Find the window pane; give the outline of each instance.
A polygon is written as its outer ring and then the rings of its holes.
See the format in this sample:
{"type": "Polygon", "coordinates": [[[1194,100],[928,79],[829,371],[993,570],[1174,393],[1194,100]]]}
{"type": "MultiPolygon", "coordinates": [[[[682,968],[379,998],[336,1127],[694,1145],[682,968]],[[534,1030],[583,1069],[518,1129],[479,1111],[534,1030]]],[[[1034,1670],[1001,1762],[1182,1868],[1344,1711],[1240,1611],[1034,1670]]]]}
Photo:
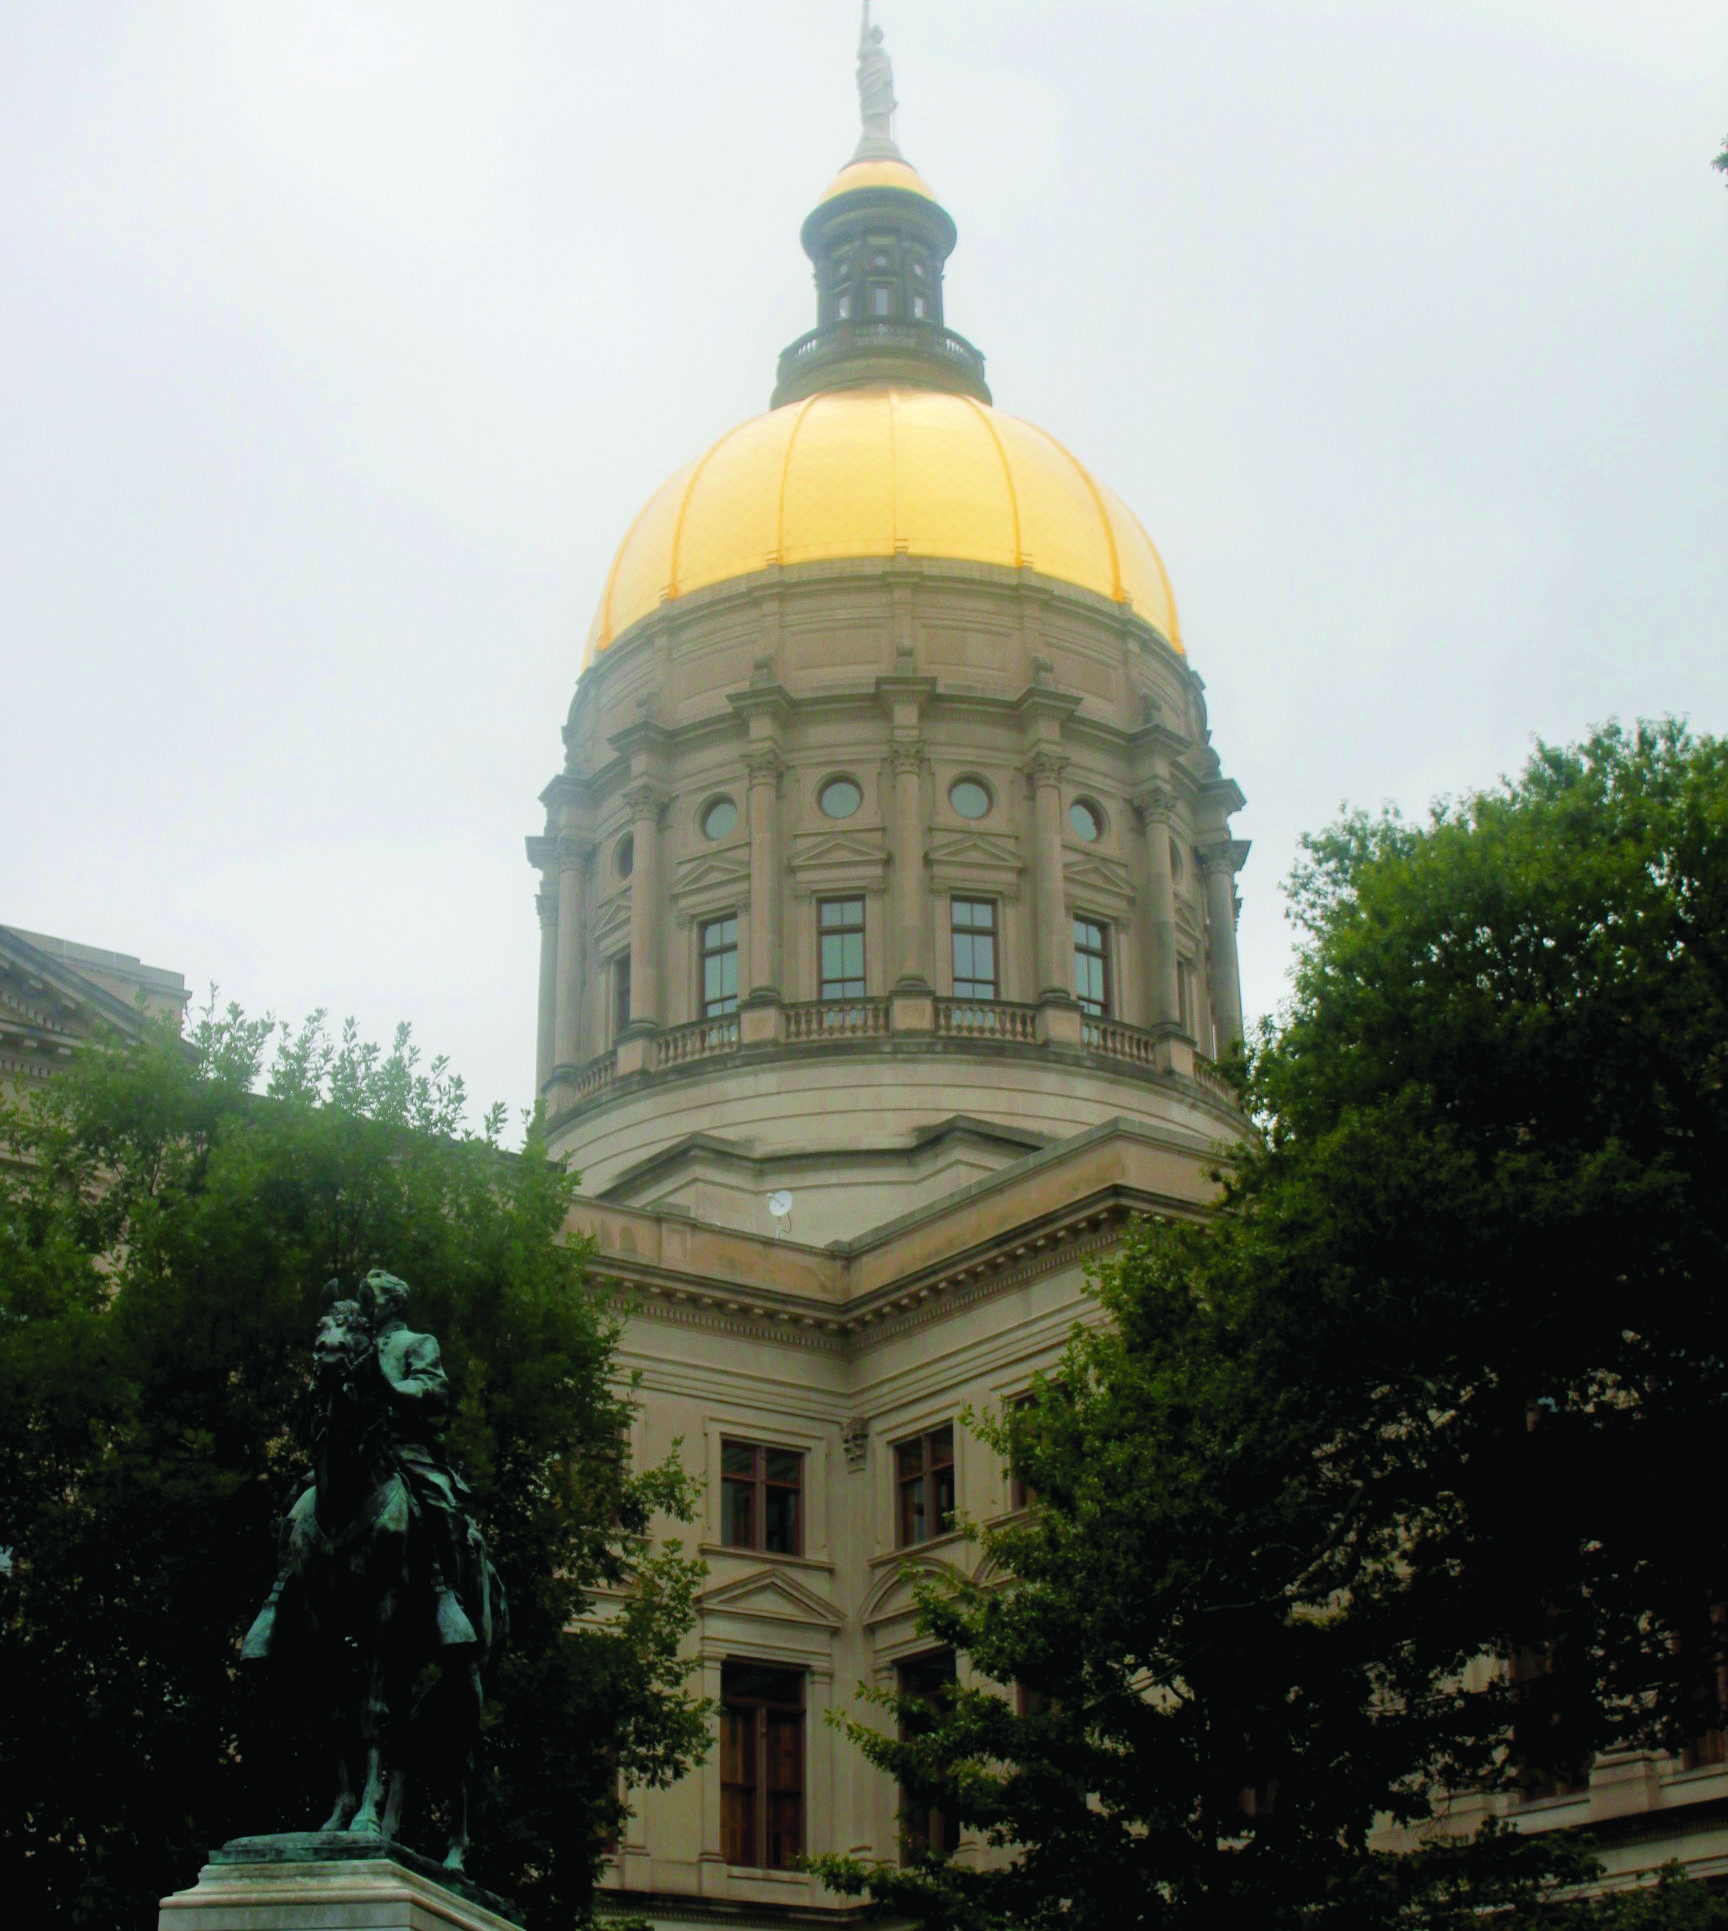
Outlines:
{"type": "Polygon", "coordinates": [[[950,1529],[956,1501],[953,1466],[951,1462],[935,1471],[931,1479],[935,1491],[929,1533],[936,1536],[945,1533],[950,1529]]]}
{"type": "Polygon", "coordinates": [[[755,1446],[749,1443],[723,1439],[721,1453],[722,1474],[750,1476],[755,1472],[755,1446]]]}
{"type": "Polygon", "coordinates": [[[721,1539],[728,1546],[748,1548],[756,1546],[754,1511],[756,1491],[754,1483],[728,1479],[722,1483],[722,1516],[721,1539]]]}
{"type": "Polygon", "coordinates": [[[896,1449],[897,1475],[902,1480],[922,1473],[924,1448],[923,1442],[920,1438],[899,1444],[896,1449]]]}
{"type": "Polygon", "coordinates": [[[941,1465],[953,1462],[954,1440],[952,1425],[946,1425],[932,1433],[929,1438],[932,1464],[941,1465]]]}
{"type": "Polygon", "coordinates": [[[794,1555],[799,1553],[798,1492],[796,1488],[771,1486],[764,1491],[764,1548],[769,1552],[794,1555]]]}
{"type": "Polygon", "coordinates": [[[822,900],[819,909],[820,924],[824,928],[862,927],[864,915],[864,900],[860,898],[822,900]]]}
{"type": "Polygon", "coordinates": [[[921,1477],[901,1485],[899,1542],[903,1545],[915,1544],[927,1539],[925,1507],[925,1480],[921,1477]]]}
{"type": "Polygon", "coordinates": [[[744,1701],[802,1709],[804,1701],[804,1672],[748,1662],[726,1662],[722,1671],[722,1698],[728,1705],[744,1701]]]}
{"type": "Polygon", "coordinates": [[[803,1459],[801,1452],[770,1447],[764,1450],[764,1473],[768,1482],[800,1485],[803,1459]]]}

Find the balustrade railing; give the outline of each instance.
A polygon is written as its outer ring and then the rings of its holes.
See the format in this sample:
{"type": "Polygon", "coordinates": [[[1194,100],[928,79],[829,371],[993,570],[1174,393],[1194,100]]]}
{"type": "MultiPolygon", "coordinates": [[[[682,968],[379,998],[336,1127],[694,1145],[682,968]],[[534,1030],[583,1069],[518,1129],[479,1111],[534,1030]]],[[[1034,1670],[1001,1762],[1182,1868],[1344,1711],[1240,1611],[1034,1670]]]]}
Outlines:
{"type": "Polygon", "coordinates": [[[848,1000],[805,1002],[785,1006],[784,1013],[786,1043],[795,1044],[884,1035],[889,1032],[889,1005],[886,999],[862,997],[848,1000]]]}
{"type": "Polygon", "coordinates": [[[947,997],[935,1000],[935,1031],[939,1036],[1037,1043],[1037,1007],[1006,1002],[947,997]]]}
{"type": "Polygon", "coordinates": [[[587,1063],[578,1073],[572,1085],[572,1104],[579,1104],[604,1090],[612,1084],[616,1075],[616,1052],[611,1051],[587,1063]]]}
{"type": "Polygon", "coordinates": [[[1197,1053],[1194,1060],[1194,1074],[1196,1083],[1216,1097],[1233,1107],[1239,1105],[1239,1096],[1233,1084],[1213,1061],[1197,1053]]]}
{"type": "MultiPolygon", "coordinates": [[[[890,1001],[883,996],[803,1002],[783,1006],[780,1043],[793,1048],[816,1046],[836,1041],[881,1038],[892,1033],[890,1001]]],[[[1029,1045],[1039,1044],[1039,1008],[1007,1001],[943,997],[935,999],[934,1031],[937,1038],[1029,1045]]],[[[667,1029],[654,1038],[654,1071],[735,1051],[741,1044],[740,1018],[734,1013],[667,1029]]],[[[1085,1049],[1149,1072],[1157,1070],[1159,1035],[1114,1018],[1083,1017],[1080,1035],[1085,1049]]],[[[571,1104],[581,1105],[606,1093],[617,1081],[615,1049],[588,1062],[571,1079],[571,1104]]],[[[1236,1089],[1226,1073],[1209,1058],[1196,1054],[1193,1079],[1205,1092],[1233,1107],[1239,1104],[1236,1089]]]]}
{"type": "Polygon", "coordinates": [[[1087,1016],[1082,1021],[1082,1040],[1088,1049],[1148,1067],[1155,1067],[1157,1060],[1155,1035],[1145,1030],[1117,1020],[1087,1016]]]}
{"type": "Polygon", "coordinates": [[[655,1070],[731,1051],[739,1045],[739,1021],[736,1013],[702,1020],[660,1032],[655,1038],[655,1070]]]}

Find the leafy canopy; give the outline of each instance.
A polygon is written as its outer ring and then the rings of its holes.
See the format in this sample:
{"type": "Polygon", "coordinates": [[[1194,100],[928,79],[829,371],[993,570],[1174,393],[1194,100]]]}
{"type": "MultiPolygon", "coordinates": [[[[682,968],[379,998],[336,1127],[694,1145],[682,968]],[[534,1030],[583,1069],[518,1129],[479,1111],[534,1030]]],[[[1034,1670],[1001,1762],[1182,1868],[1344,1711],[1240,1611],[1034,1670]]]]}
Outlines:
{"type": "Polygon", "coordinates": [[[870,1889],[930,1927],[1425,1927],[1478,1921],[1692,1926],[1728,1921],[1728,1909],[1678,1879],[1613,1907],[1565,1901],[1591,1863],[1576,1843],[1494,1827],[1508,1791],[1576,1774],[1601,1747],[1680,1744],[1722,1719],[1724,1542],[1688,1477],[1728,1406],[1722,1341],[1728,1233],[1728,747],[1669,724],[1601,730],[1576,749],[1539,748],[1518,780],[1434,812],[1427,824],[1355,814],[1308,842],[1292,895],[1304,942],[1287,1010],[1265,1026],[1241,1073],[1256,1132],[1233,1156],[1218,1210],[1204,1229],[1142,1226],[1096,1283],[1104,1322],[1079,1331],[1033,1406],[975,1424],[1036,1488],[1037,1510],[981,1532],[1000,1586],[923,1589],[925,1630],[969,1659],[970,1684],[909,1742],[853,1727],[866,1752],[923,1804],[1008,1853],[999,1869],[925,1856],[894,1868],[828,1860],[838,1890],[870,1889]],[[1517,1691],[1492,1657],[1518,1659],[1517,1691]]]}
{"type": "Polygon", "coordinates": [[[698,1564],[644,1539],[651,1515],[689,1519],[692,1489],[676,1464],[632,1472],[622,1451],[631,1398],[616,1376],[617,1320],[584,1282],[585,1247],[562,1232],[573,1183],[532,1136],[520,1156],[501,1152],[502,1111],[464,1131],[465,1092],[441,1059],[424,1065],[404,1027],[388,1050],[327,1031],[321,1013],[292,1033],[234,1009],[206,1012],[185,1041],[167,1029],[87,1055],[28,1104],[0,1111],[0,1402],[0,1541],[13,1555],[0,1587],[0,1769],[13,1796],[0,1814],[7,1897],[30,1924],[150,1927],[160,1895],[189,1883],[211,1847],[237,1834],[309,1827],[329,1802],[329,1743],[297,1722],[275,1683],[236,1673],[238,1642],[274,1576],[276,1524],[305,1464],[309,1349],[322,1282],[385,1265],[412,1284],[411,1321],[438,1336],[456,1400],[447,1443],[469,1481],[511,1604],[511,1642],[483,1750],[473,1874],[522,1902],[536,1925],[568,1925],[585,1914],[601,1847],[619,1825],[618,1782],[665,1783],[703,1752],[705,1707],[687,1691],[678,1644],[691,1625],[698,1564]],[[595,1591],[604,1591],[612,1620],[594,1621],[595,1591]]]}

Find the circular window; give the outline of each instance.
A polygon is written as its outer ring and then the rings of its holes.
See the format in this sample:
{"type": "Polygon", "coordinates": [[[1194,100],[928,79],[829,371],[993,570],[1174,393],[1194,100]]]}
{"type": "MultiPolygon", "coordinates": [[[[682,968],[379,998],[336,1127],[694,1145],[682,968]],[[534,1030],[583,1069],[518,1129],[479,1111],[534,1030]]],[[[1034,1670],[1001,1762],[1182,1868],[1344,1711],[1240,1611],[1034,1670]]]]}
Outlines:
{"type": "Polygon", "coordinates": [[[618,841],[614,851],[614,869],[620,878],[629,878],[633,871],[634,850],[633,845],[633,835],[627,834],[618,841]]]}
{"type": "Polygon", "coordinates": [[[701,829],[704,836],[711,840],[723,839],[732,833],[738,823],[738,808],[731,798],[719,798],[710,803],[703,812],[701,819],[701,829]]]}
{"type": "Polygon", "coordinates": [[[953,810],[961,817],[970,820],[981,819],[989,813],[993,802],[991,792],[982,781],[969,777],[957,780],[950,788],[948,796],[953,810]]]}
{"type": "Polygon", "coordinates": [[[824,815],[834,819],[845,819],[855,814],[862,804],[862,791],[858,784],[850,778],[832,778],[822,786],[818,795],[818,805],[824,815]]]}
{"type": "Polygon", "coordinates": [[[1103,817],[1098,807],[1087,800],[1076,800],[1071,804],[1069,814],[1071,825],[1076,835],[1086,843],[1096,842],[1101,836],[1103,831],[1103,817]]]}

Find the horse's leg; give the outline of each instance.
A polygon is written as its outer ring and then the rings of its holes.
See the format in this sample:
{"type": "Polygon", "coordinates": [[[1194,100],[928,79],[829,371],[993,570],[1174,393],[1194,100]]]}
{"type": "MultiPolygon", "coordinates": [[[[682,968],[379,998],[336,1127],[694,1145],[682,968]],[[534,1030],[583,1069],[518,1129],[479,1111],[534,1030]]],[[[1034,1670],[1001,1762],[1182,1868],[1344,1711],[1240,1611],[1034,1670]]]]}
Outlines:
{"type": "Polygon", "coordinates": [[[335,1726],[339,1739],[337,1771],[338,1777],[336,1800],[330,1815],[319,1828],[326,1833],[346,1831],[358,1805],[358,1798],[354,1785],[354,1737],[345,1710],[335,1712],[335,1726]]]}
{"type": "Polygon", "coordinates": [[[385,1658],[389,1598],[380,1606],[378,1625],[373,1632],[368,1680],[361,1712],[360,1739],[364,1760],[364,1782],[359,1807],[348,1827],[354,1831],[382,1835],[381,1813],[385,1794],[385,1743],[390,1714],[385,1658]]]}
{"type": "Polygon", "coordinates": [[[460,1684],[451,1683],[452,1696],[459,1700],[459,1714],[452,1718],[452,1734],[449,1758],[450,1776],[450,1833],[443,1868],[462,1872],[470,1840],[468,1824],[469,1787],[475,1760],[475,1746],[484,1696],[479,1663],[470,1663],[460,1684]]]}

